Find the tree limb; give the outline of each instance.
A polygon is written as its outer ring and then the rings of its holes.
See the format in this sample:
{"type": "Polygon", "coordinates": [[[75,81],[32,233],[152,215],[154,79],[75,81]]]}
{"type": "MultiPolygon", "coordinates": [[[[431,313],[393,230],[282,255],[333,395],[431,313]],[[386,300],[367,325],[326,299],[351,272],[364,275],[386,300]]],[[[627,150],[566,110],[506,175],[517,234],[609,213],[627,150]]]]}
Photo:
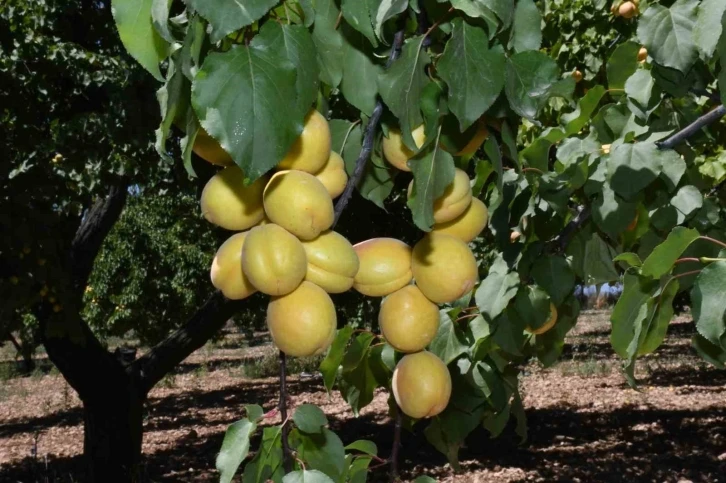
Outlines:
{"type": "Polygon", "coordinates": [[[704,127],[717,121],[725,115],[726,115],[726,107],[723,105],[719,105],[718,107],[700,117],[680,131],[674,134],[662,142],[657,142],[656,145],[660,150],[671,149],[692,136],[704,127]]]}
{"type": "Polygon", "coordinates": [[[203,346],[244,304],[243,300],[230,300],[223,296],[220,291],[216,291],[211,296],[182,327],[178,329],[154,347],[147,353],[129,365],[132,372],[138,373],[140,381],[140,390],[146,393],[169,372],[193,352],[203,346]]]}
{"type": "MultiPolygon", "coordinates": [[[[344,210],[349,202],[355,188],[362,177],[367,163],[372,153],[375,137],[383,110],[383,105],[380,98],[376,104],[365,130],[361,151],[356,161],[354,170],[347,183],[345,189],[336,203],[333,228],[336,226],[344,210]]],[[[395,34],[393,45],[386,66],[388,68],[399,57],[404,38],[404,31],[400,30],[395,34]]]]}
{"type": "Polygon", "coordinates": [[[548,252],[563,252],[567,247],[571,239],[577,231],[591,216],[591,210],[590,206],[577,206],[578,213],[563,229],[557,237],[548,243],[548,252]]]}

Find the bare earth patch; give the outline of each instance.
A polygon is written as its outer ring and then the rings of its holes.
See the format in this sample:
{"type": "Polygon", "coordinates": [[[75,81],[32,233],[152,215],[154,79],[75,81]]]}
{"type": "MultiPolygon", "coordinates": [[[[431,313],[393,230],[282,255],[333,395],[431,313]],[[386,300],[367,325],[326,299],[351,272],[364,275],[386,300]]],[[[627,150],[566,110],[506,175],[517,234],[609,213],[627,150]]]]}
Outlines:
{"type": "MultiPolygon", "coordinates": [[[[726,373],[707,366],[689,348],[693,327],[688,318],[677,318],[671,325],[667,341],[657,354],[642,358],[637,368],[641,391],[630,390],[620,372],[620,363],[610,347],[608,313],[592,312],[586,314],[568,339],[561,362],[547,370],[532,362],[522,379],[529,426],[529,441],[522,446],[510,427],[501,438],[493,441],[483,429],[474,433],[461,451],[462,473],[454,474],[444,458],[426,443],[420,426],[412,433],[404,433],[401,465],[407,482],[424,473],[450,483],[550,481],[595,482],[726,482],[726,373]]],[[[244,404],[257,403],[269,411],[277,405],[277,382],[275,378],[249,379],[249,362],[273,350],[268,346],[240,349],[226,339],[223,344],[200,349],[152,391],[147,406],[144,441],[145,469],[149,481],[210,482],[218,479],[213,463],[227,426],[241,416],[244,404]]],[[[82,419],[81,402],[59,375],[49,374],[3,381],[0,387],[0,482],[81,482],[82,419]]],[[[387,415],[387,394],[381,391],[357,419],[337,393],[328,396],[319,380],[292,377],[290,383],[292,406],[308,402],[320,405],[345,443],[362,437],[377,442],[381,456],[388,455],[392,442],[392,426],[387,415]]],[[[388,481],[384,468],[370,477],[369,481],[388,481]]],[[[266,424],[279,423],[279,416],[272,416],[266,424]]]]}

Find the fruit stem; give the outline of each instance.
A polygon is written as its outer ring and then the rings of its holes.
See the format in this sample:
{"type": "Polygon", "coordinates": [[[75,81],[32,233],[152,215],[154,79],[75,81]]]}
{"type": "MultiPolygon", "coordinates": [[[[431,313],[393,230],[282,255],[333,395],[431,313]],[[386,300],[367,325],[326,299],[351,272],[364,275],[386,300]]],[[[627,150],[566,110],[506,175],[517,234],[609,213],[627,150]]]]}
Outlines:
{"type": "Polygon", "coordinates": [[[726,258],[718,258],[706,257],[702,257],[698,260],[702,263],[709,263],[721,261],[726,261],[726,258]]]}
{"type": "Polygon", "coordinates": [[[698,263],[702,261],[702,258],[700,261],[698,258],[692,257],[683,257],[685,258],[680,258],[676,260],[675,264],[685,263],[689,262],[693,262],[698,263]]]}
{"type": "Polygon", "coordinates": [[[390,481],[393,482],[397,480],[398,476],[398,461],[399,451],[401,444],[402,418],[401,408],[396,405],[396,413],[394,427],[394,438],[390,460],[391,467],[390,472],[390,481]]]}
{"type": "Polygon", "coordinates": [[[280,396],[279,405],[279,409],[282,422],[281,440],[283,452],[283,466],[285,473],[289,473],[293,471],[292,455],[289,447],[288,438],[289,431],[287,409],[287,401],[286,374],[287,370],[286,365],[286,356],[284,352],[280,351],[279,354],[280,367],[279,376],[279,390],[280,396]]]}

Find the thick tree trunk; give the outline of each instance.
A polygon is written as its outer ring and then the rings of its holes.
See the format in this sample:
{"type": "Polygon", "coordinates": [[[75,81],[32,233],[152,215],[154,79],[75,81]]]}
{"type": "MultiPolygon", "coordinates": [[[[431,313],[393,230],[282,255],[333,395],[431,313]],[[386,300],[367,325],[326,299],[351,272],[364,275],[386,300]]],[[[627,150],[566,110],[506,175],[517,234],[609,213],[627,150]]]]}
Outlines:
{"type": "Polygon", "coordinates": [[[140,481],[141,467],[143,399],[139,397],[137,389],[122,383],[115,392],[84,404],[84,452],[87,468],[87,478],[89,482],[118,483],[130,483],[140,481]]]}

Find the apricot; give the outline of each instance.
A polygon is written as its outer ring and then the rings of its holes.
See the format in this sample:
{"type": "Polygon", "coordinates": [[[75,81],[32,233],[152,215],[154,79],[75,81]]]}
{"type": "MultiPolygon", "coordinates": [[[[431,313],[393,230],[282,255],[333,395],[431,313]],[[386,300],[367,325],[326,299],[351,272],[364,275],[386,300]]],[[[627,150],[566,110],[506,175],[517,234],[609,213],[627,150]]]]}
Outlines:
{"type": "Polygon", "coordinates": [[[244,299],[253,294],[257,291],[243,272],[241,260],[243,247],[247,236],[249,232],[241,232],[233,235],[229,238],[220,246],[215,255],[212,264],[210,272],[210,276],[213,286],[222,292],[227,299],[238,300],[244,299]]]}
{"type": "Polygon", "coordinates": [[[277,348],[289,356],[298,357],[312,356],[323,353],[331,344],[336,334],[337,321],[335,308],[332,299],[324,290],[311,282],[303,281],[295,290],[286,295],[273,297],[268,305],[266,321],[273,341],[277,348]]]}
{"type": "Polygon", "coordinates": [[[479,198],[472,198],[472,202],[464,212],[456,218],[448,222],[434,225],[431,232],[450,235],[460,239],[467,243],[475,239],[484,229],[487,225],[488,219],[488,210],[485,204],[479,198]]]}
{"type": "Polygon", "coordinates": [[[334,231],[330,230],[323,233],[313,240],[301,242],[307,255],[307,272],[304,279],[316,284],[329,293],[341,293],[347,291],[353,286],[354,278],[359,268],[359,260],[356,252],[348,240],[344,236],[334,231]]]}
{"type": "Polygon", "coordinates": [[[637,14],[637,8],[634,3],[630,1],[626,1],[619,6],[618,11],[619,15],[626,19],[629,19],[633,17],[637,14]]]}
{"type": "Polygon", "coordinates": [[[548,318],[545,322],[540,328],[536,329],[532,329],[531,327],[527,327],[527,331],[535,335],[540,335],[545,333],[549,331],[556,324],[558,317],[557,309],[553,303],[550,303],[550,314],[548,318]]]}
{"type": "Polygon", "coordinates": [[[416,419],[433,417],[441,413],[447,406],[451,396],[452,386],[451,376],[447,367],[437,356],[430,352],[424,351],[404,356],[399,362],[395,368],[392,380],[392,389],[396,402],[403,412],[410,417],[416,419]]]}
{"type": "MultiPolygon", "coordinates": [[[[433,208],[433,215],[435,223],[445,223],[453,220],[459,216],[467,209],[471,202],[472,198],[472,192],[469,177],[463,170],[456,168],[454,179],[447,187],[442,195],[434,201],[433,208]]],[[[408,197],[411,198],[414,184],[413,179],[408,188],[408,197]]]]}
{"type": "Polygon", "coordinates": [[[432,341],[436,334],[439,326],[439,311],[437,305],[428,300],[416,285],[407,285],[384,299],[381,305],[378,319],[381,330],[386,341],[395,349],[401,352],[410,353],[421,351],[432,341]]]}
{"type": "Polygon", "coordinates": [[[201,200],[201,208],[204,219],[216,225],[229,230],[240,231],[245,230],[259,223],[265,217],[262,200],[267,178],[260,178],[248,186],[244,185],[244,173],[238,166],[229,166],[216,174],[209,180],[202,191],[201,200]]]}
{"type": "Polygon", "coordinates": [[[192,148],[193,152],[206,161],[213,164],[223,166],[229,166],[234,165],[234,162],[230,155],[223,149],[216,139],[212,138],[204,129],[200,127],[195,138],[194,144],[192,148]]]}
{"type": "MultiPolygon", "coordinates": [[[[415,154],[403,142],[401,131],[395,128],[391,128],[388,133],[388,137],[383,136],[382,144],[382,148],[385,159],[392,165],[402,171],[409,172],[411,171],[407,164],[408,160],[415,154]]],[[[423,124],[412,131],[412,135],[417,147],[421,147],[425,141],[424,126],[423,124]]]]}
{"type": "Polygon", "coordinates": [[[255,227],[249,231],[242,250],[242,269],[252,285],[262,292],[269,295],[284,295],[291,292],[298,287],[303,280],[307,270],[307,257],[301,242],[293,235],[278,225],[272,223],[255,227]]]}
{"type": "Polygon", "coordinates": [[[330,228],[334,220],[334,210],[332,200],[323,183],[313,175],[303,171],[295,170],[281,171],[273,175],[264,190],[263,197],[264,211],[271,222],[281,226],[302,240],[311,240],[315,238],[322,232],[330,228]]]}
{"type": "Polygon", "coordinates": [[[453,302],[472,290],[478,278],[478,267],[474,256],[468,245],[460,239],[450,235],[434,233],[429,233],[414,246],[412,254],[412,270],[416,285],[429,300],[438,304],[453,302]]]}
{"type": "Polygon", "coordinates": [[[316,178],[321,181],[327,190],[331,198],[335,199],[342,194],[346,186],[348,179],[343,159],[338,153],[331,151],[330,157],[325,165],[319,172],[315,174],[316,178]]]}
{"type": "Polygon", "coordinates": [[[321,170],[329,159],[331,148],[331,134],[328,122],[324,116],[314,109],[305,116],[303,131],[286,155],[277,166],[277,170],[299,170],[311,173],[315,173],[321,170]]]}
{"type": "Polygon", "coordinates": [[[576,70],[571,73],[572,78],[576,81],[574,82],[578,83],[581,82],[583,78],[583,75],[581,71],[577,70],[576,70]]]}
{"type": "Polygon", "coordinates": [[[641,63],[646,61],[648,56],[648,52],[646,48],[642,46],[639,50],[637,57],[638,62],[642,62],[641,63]]]}
{"type": "Polygon", "coordinates": [[[411,263],[412,252],[410,246],[399,240],[392,238],[374,238],[357,244],[353,247],[358,256],[360,265],[354,280],[353,288],[362,294],[373,297],[380,297],[388,295],[409,284],[412,278],[411,263]]]}
{"type": "Polygon", "coordinates": [[[474,154],[489,136],[489,132],[485,123],[481,121],[477,123],[477,128],[474,134],[463,148],[456,152],[451,153],[451,149],[441,143],[441,147],[455,156],[468,156],[474,154]]]}

